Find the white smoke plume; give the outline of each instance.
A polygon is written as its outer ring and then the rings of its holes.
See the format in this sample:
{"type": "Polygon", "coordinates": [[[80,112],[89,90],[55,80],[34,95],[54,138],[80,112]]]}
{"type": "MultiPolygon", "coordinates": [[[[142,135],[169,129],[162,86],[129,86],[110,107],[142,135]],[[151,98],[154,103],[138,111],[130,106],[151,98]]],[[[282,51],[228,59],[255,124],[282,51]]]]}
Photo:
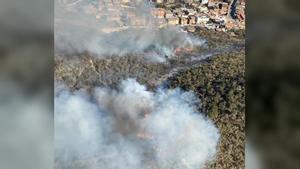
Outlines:
{"type": "Polygon", "coordinates": [[[172,27],[158,28],[162,25],[166,25],[165,19],[159,19],[152,16],[151,13],[152,6],[145,1],[132,0],[129,6],[122,4],[121,0],[100,0],[93,3],[90,1],[81,1],[69,7],[63,6],[56,2],[55,9],[55,41],[56,53],[63,54],[76,54],[86,52],[93,56],[102,58],[109,56],[122,56],[132,54],[145,54],[146,58],[153,61],[163,61],[175,55],[175,49],[180,48],[190,48],[196,46],[201,46],[205,41],[187,34],[177,27],[172,27]],[[96,11],[90,15],[90,11],[96,11]]]}
{"type": "Polygon", "coordinates": [[[145,86],[141,85],[134,78],[122,81],[118,89],[102,88],[97,88],[90,94],[84,91],[71,92],[64,90],[58,91],[55,100],[55,139],[56,169],[62,168],[111,169],[199,169],[214,158],[217,151],[219,133],[212,121],[205,117],[197,111],[196,104],[199,104],[199,100],[190,92],[184,92],[179,89],[159,89],[155,92],[148,91],[145,86]]]}

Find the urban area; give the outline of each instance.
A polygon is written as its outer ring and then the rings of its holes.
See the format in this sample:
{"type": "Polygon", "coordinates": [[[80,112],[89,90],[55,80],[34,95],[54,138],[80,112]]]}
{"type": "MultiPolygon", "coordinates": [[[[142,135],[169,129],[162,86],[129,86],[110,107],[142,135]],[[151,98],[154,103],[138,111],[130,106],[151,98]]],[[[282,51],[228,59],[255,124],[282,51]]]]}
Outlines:
{"type": "Polygon", "coordinates": [[[151,17],[146,17],[138,13],[136,8],[142,0],[95,0],[85,6],[84,13],[95,16],[95,19],[100,20],[108,20],[119,28],[128,26],[135,27],[142,27],[153,25],[161,27],[173,25],[178,25],[189,28],[188,31],[193,31],[197,27],[206,28],[212,30],[226,32],[232,30],[245,30],[245,0],[154,0],[148,1],[149,5],[153,7],[149,12],[151,17]],[[150,18],[156,18],[154,19],[148,19],[150,18]]]}

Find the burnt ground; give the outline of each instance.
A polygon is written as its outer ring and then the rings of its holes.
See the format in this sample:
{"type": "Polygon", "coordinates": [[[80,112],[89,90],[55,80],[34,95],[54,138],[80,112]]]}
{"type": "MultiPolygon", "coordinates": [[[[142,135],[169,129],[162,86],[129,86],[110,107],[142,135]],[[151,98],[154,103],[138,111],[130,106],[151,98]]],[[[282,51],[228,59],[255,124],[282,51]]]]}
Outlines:
{"type": "Polygon", "coordinates": [[[245,63],[244,32],[236,32],[236,36],[223,33],[205,30],[198,30],[192,34],[207,39],[206,46],[197,49],[190,53],[181,53],[175,58],[170,59],[167,63],[155,63],[147,61],[140,56],[134,55],[123,57],[110,57],[103,59],[84,54],[69,56],[57,55],[55,59],[55,77],[56,83],[63,83],[72,90],[77,90],[83,88],[89,90],[99,86],[106,86],[115,87],[121,80],[129,77],[137,79],[140,83],[144,84],[153,90],[159,85],[170,88],[180,87],[186,90],[192,90],[198,95],[202,102],[199,106],[199,110],[211,118],[220,129],[221,137],[219,152],[215,160],[207,168],[217,169],[238,168],[245,168],[245,128],[244,130],[245,122],[245,63]]]}

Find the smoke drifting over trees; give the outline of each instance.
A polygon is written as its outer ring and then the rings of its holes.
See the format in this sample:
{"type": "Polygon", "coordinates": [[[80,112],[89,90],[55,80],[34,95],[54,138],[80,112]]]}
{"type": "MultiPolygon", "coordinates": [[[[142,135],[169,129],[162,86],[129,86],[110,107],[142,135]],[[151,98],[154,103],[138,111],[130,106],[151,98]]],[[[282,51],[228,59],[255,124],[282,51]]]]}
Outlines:
{"type": "MultiPolygon", "coordinates": [[[[145,87],[132,78],[122,81],[117,89],[91,86],[91,92],[81,90],[72,92],[67,88],[56,85],[55,110],[55,156],[56,168],[83,168],[90,169],[94,168],[107,169],[192,169],[202,167],[214,158],[217,151],[219,136],[218,130],[212,122],[197,111],[196,107],[201,102],[190,92],[184,92],[179,89],[170,90],[160,88],[153,92],[148,91],[145,87]]],[[[203,45],[204,41],[189,35],[176,27],[160,28],[156,25],[156,19],[150,15],[151,6],[144,1],[136,2],[136,7],[130,8],[132,16],[145,21],[145,25],[139,27],[133,26],[131,22],[123,21],[123,25],[119,25],[109,19],[117,14],[126,17],[130,14],[122,7],[115,4],[109,8],[105,6],[103,10],[105,17],[97,19],[85,12],[86,1],[80,1],[74,5],[61,7],[56,3],[55,24],[55,46],[57,55],[73,55],[86,53],[97,58],[105,59],[105,57],[120,57],[135,54],[152,61],[164,62],[166,58],[174,56],[177,48],[190,48],[203,45]]],[[[97,2],[106,4],[105,0],[97,2]]]]}
{"type": "Polygon", "coordinates": [[[163,21],[153,17],[150,11],[152,7],[145,1],[138,1],[134,3],[134,6],[128,9],[120,4],[113,4],[110,6],[105,6],[106,2],[104,0],[98,2],[98,8],[101,8],[103,15],[100,19],[96,19],[94,15],[88,15],[86,12],[87,3],[79,3],[71,7],[63,7],[56,3],[55,20],[55,41],[56,53],[67,54],[76,54],[86,52],[96,57],[103,58],[109,56],[122,56],[132,54],[141,54],[142,57],[144,53],[151,52],[151,56],[147,55],[147,59],[160,62],[164,61],[166,57],[171,57],[175,55],[175,49],[196,46],[201,46],[205,41],[194,37],[183,32],[177,27],[158,28],[160,27],[156,24],[163,21]],[[133,22],[138,21],[144,24],[135,26],[133,22]],[[120,23],[112,19],[113,18],[120,18],[120,23]]]}
{"type": "Polygon", "coordinates": [[[213,159],[216,153],[219,136],[218,130],[209,119],[206,118],[198,112],[195,106],[200,102],[191,92],[183,92],[179,89],[169,90],[163,89],[159,89],[155,92],[147,91],[146,87],[131,79],[127,79],[122,82],[117,90],[106,88],[96,88],[91,96],[83,91],[72,93],[65,90],[58,91],[55,101],[55,141],[57,168],[64,167],[80,168],[131,169],[186,169],[203,167],[203,165],[213,159]]]}

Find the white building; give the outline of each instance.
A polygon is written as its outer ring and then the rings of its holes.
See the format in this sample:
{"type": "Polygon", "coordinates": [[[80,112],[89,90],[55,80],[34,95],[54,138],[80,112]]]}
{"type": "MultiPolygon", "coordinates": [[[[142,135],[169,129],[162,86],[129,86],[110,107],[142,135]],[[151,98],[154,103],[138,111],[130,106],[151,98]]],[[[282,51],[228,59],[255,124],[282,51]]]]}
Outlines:
{"type": "Polygon", "coordinates": [[[208,4],[208,0],[202,0],[201,3],[202,4],[208,4]]]}
{"type": "Polygon", "coordinates": [[[197,18],[197,24],[201,24],[206,23],[211,19],[206,15],[198,15],[197,18]]]}
{"type": "Polygon", "coordinates": [[[208,12],[209,11],[207,7],[205,6],[200,6],[199,8],[200,12],[208,12]]]}

